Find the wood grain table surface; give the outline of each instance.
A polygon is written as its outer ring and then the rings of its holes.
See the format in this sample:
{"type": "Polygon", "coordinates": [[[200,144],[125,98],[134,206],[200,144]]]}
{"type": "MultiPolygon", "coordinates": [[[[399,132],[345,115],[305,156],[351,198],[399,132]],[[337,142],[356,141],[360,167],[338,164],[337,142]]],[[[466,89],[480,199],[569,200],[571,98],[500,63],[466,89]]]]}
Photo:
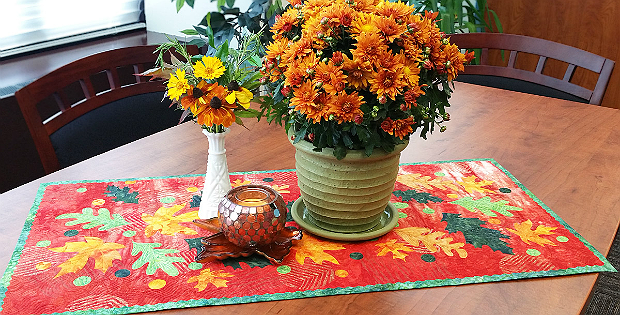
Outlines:
{"type": "MultiPolygon", "coordinates": [[[[400,158],[403,163],[441,161],[480,158],[494,158],[597,249],[606,256],[620,222],[620,110],[460,83],[456,84],[449,111],[452,119],[447,124],[447,132],[430,134],[427,141],[414,136],[400,158]]],[[[213,314],[453,314],[580,314],[598,274],[579,275],[407,290],[368,293],[233,305],[169,310],[160,313],[213,314]]],[[[0,195],[0,234],[4,241],[0,249],[0,269],[5,271],[41,182],[110,179],[205,173],[208,143],[198,126],[190,122],[165,130],[46,176],[0,195]]],[[[248,120],[247,129],[234,125],[226,140],[229,172],[294,168],[294,149],[289,143],[282,127],[248,120]]]]}

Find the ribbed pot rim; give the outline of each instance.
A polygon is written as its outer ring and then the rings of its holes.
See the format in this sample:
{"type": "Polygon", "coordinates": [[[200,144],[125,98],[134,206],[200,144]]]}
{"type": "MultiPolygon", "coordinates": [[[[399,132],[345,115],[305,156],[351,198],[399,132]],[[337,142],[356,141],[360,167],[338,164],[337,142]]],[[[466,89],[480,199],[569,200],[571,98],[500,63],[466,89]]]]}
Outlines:
{"type": "MultiPolygon", "coordinates": [[[[402,151],[407,147],[409,141],[405,139],[405,143],[396,145],[392,152],[388,152],[376,147],[371,156],[367,156],[364,150],[355,150],[347,149],[347,153],[344,159],[351,160],[362,160],[369,161],[377,159],[381,159],[387,156],[400,153],[402,151]]],[[[308,153],[317,155],[323,158],[337,160],[333,153],[334,153],[334,148],[324,148],[319,152],[314,150],[314,146],[312,143],[302,139],[298,142],[296,144],[292,138],[294,134],[293,128],[290,128],[288,134],[289,142],[298,150],[308,153]]]]}

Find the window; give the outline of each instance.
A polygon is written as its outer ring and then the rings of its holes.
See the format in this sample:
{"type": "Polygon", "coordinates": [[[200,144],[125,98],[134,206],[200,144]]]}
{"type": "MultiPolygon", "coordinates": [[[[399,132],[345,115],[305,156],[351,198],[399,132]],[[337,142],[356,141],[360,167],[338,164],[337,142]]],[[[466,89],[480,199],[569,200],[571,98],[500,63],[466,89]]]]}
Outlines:
{"type": "Polygon", "coordinates": [[[3,0],[4,13],[0,21],[0,58],[26,52],[38,50],[68,43],[117,33],[145,27],[143,20],[143,0],[3,0]]]}

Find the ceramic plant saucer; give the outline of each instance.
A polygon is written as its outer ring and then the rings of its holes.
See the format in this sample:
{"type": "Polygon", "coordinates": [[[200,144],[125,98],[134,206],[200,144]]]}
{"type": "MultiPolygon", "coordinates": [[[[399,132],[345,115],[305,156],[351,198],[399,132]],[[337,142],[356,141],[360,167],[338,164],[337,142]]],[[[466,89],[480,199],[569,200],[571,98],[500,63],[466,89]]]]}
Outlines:
{"type": "Polygon", "coordinates": [[[363,232],[345,233],[330,231],[317,226],[312,222],[312,218],[306,213],[304,204],[301,197],[294,202],[291,211],[292,217],[297,224],[309,232],[316,235],[335,240],[354,241],[366,240],[376,238],[385,234],[392,230],[396,225],[398,221],[398,210],[390,202],[381,215],[379,224],[372,228],[363,232]]]}

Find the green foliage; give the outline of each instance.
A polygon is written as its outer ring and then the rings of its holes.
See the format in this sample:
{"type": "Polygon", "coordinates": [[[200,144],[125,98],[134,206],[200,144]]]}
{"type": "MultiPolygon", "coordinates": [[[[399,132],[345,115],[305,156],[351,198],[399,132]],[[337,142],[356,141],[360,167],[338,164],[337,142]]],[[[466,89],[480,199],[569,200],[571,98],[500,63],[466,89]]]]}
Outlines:
{"type": "Polygon", "coordinates": [[[179,251],[175,249],[155,249],[163,245],[160,243],[139,243],[133,242],[133,246],[131,254],[135,256],[141,253],[140,258],[133,263],[132,267],[134,270],[140,268],[146,264],[148,264],[146,271],[147,275],[153,275],[157,269],[160,269],[171,276],[175,276],[179,275],[179,270],[172,264],[176,262],[183,262],[186,260],[182,257],[166,256],[169,254],[178,253],[179,251]]]}
{"type": "Polygon", "coordinates": [[[130,188],[128,187],[120,188],[113,185],[109,185],[106,190],[104,194],[111,197],[116,197],[112,201],[118,202],[133,203],[138,203],[139,199],[138,196],[138,192],[136,191],[130,193],[130,188]]]}
{"type": "Polygon", "coordinates": [[[507,205],[509,201],[500,200],[494,203],[488,195],[477,200],[474,200],[472,196],[468,196],[455,201],[450,202],[450,203],[459,205],[465,208],[471,212],[476,212],[477,209],[484,214],[491,217],[495,217],[497,216],[493,211],[501,214],[512,218],[513,214],[507,210],[518,211],[522,211],[523,209],[515,206],[511,206],[507,205]]]}
{"type": "Polygon", "coordinates": [[[429,193],[425,192],[417,192],[415,189],[405,191],[397,190],[393,192],[394,196],[401,197],[403,202],[407,202],[411,200],[415,200],[416,202],[421,203],[427,204],[429,201],[434,202],[442,202],[441,198],[434,196],[429,193]]]}
{"type": "Polygon", "coordinates": [[[431,11],[432,12],[439,12],[439,18],[440,22],[438,25],[443,32],[450,34],[466,30],[471,33],[476,32],[494,31],[503,32],[503,27],[496,13],[488,7],[487,0],[479,0],[472,2],[472,0],[409,0],[409,4],[413,4],[416,8],[417,12],[431,11]]]}
{"type": "MultiPolygon", "coordinates": [[[[237,38],[238,42],[242,38],[243,28],[247,29],[251,33],[259,33],[265,28],[273,24],[276,15],[281,14],[284,8],[281,0],[253,0],[246,12],[241,12],[239,8],[235,6],[235,0],[217,0],[217,5],[218,11],[208,12],[193,30],[184,30],[183,33],[189,35],[199,35],[208,36],[211,42],[209,46],[217,47],[226,42],[230,43],[233,38],[237,38]],[[210,29],[203,31],[197,29],[210,29]]],[[[171,0],[176,2],[177,12],[187,3],[190,7],[194,7],[194,0],[171,0]]],[[[267,33],[261,34],[261,41],[263,44],[267,43],[271,40],[271,36],[267,33]]]]}
{"type": "Polygon", "coordinates": [[[101,225],[98,230],[102,231],[130,224],[119,214],[113,214],[111,217],[109,210],[105,208],[100,208],[96,216],[92,208],[84,208],[81,213],[68,213],[60,215],[55,219],[66,219],[71,218],[75,219],[64,224],[67,226],[71,226],[79,224],[86,223],[82,228],[85,229],[90,229],[101,225]]]}
{"type": "Polygon", "coordinates": [[[486,222],[477,218],[463,218],[460,214],[448,213],[443,213],[442,221],[447,222],[446,230],[452,233],[462,232],[467,243],[472,244],[475,248],[480,248],[484,245],[489,246],[494,251],[499,251],[505,254],[513,254],[513,250],[502,239],[510,239],[510,236],[504,234],[499,231],[480,226],[487,223],[486,222]]]}

